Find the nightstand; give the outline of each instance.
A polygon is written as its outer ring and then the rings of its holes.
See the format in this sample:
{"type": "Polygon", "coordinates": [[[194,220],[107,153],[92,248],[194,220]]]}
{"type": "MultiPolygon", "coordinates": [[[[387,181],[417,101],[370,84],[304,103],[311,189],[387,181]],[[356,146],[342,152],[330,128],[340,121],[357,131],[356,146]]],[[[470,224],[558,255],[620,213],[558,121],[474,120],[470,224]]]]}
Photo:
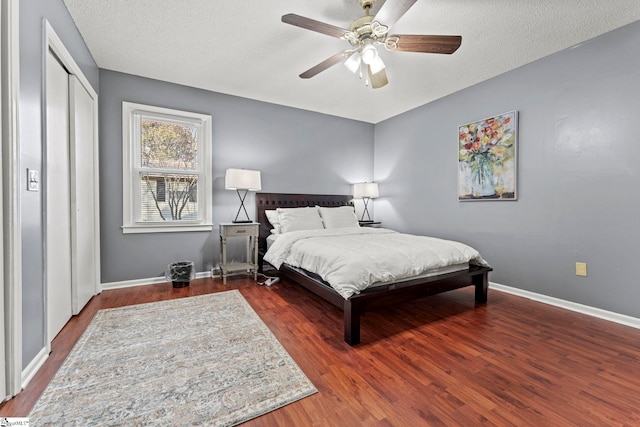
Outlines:
{"type": "Polygon", "coordinates": [[[229,273],[241,271],[247,271],[252,272],[255,280],[257,280],[258,260],[258,247],[259,223],[220,223],[219,227],[220,243],[220,267],[223,284],[226,284],[227,277],[229,273]],[[227,258],[227,238],[248,237],[247,248],[247,257],[246,262],[240,262],[228,263],[227,258]]]}
{"type": "Polygon", "coordinates": [[[358,221],[360,226],[363,227],[377,227],[381,225],[381,221],[358,221]]]}

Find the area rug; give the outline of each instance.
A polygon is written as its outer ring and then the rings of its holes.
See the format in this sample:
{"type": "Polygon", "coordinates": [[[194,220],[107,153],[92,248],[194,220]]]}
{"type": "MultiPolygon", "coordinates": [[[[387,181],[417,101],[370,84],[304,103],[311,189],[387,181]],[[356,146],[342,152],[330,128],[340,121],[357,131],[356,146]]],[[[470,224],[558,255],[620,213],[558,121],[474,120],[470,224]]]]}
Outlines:
{"type": "Polygon", "coordinates": [[[313,385],[239,292],[234,290],[213,294],[104,310],[98,312],[34,407],[29,417],[31,425],[128,425],[203,425],[227,426],[239,424],[317,392],[313,385]]]}

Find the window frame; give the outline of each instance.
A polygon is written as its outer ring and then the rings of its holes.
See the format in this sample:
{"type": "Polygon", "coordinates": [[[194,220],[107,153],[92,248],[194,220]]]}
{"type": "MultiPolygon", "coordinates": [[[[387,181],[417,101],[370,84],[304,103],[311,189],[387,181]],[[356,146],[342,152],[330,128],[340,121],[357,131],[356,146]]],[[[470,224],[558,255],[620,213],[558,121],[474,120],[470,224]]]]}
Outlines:
{"type": "Polygon", "coordinates": [[[212,121],[211,115],[122,101],[123,150],[123,223],[122,228],[123,234],[136,233],[180,232],[193,231],[209,231],[213,230],[212,215],[212,121]],[[141,193],[139,185],[134,178],[144,169],[141,165],[141,121],[142,117],[146,118],[198,127],[198,168],[193,170],[185,170],[184,175],[198,175],[197,195],[198,205],[198,220],[145,221],[138,221],[138,214],[141,208],[141,193]]]}

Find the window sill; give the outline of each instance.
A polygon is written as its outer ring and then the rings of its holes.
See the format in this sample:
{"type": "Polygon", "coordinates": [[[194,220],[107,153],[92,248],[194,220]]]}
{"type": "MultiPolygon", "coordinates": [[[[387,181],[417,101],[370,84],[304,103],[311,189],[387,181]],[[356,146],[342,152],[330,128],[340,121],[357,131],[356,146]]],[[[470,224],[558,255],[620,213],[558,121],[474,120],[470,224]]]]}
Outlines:
{"type": "Polygon", "coordinates": [[[170,225],[165,225],[161,226],[155,225],[150,225],[122,226],[123,234],[158,233],[183,232],[213,231],[213,224],[191,224],[177,225],[174,224],[170,225]]]}

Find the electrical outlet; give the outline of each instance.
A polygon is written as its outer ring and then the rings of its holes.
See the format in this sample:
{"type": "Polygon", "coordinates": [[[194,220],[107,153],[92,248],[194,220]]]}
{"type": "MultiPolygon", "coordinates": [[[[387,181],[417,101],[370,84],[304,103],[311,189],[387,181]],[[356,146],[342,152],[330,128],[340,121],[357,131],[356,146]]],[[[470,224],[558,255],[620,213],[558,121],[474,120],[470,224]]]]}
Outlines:
{"type": "Polygon", "coordinates": [[[576,262],[576,275],[578,276],[582,276],[586,277],[587,275],[587,264],[582,262],[576,262]]]}

